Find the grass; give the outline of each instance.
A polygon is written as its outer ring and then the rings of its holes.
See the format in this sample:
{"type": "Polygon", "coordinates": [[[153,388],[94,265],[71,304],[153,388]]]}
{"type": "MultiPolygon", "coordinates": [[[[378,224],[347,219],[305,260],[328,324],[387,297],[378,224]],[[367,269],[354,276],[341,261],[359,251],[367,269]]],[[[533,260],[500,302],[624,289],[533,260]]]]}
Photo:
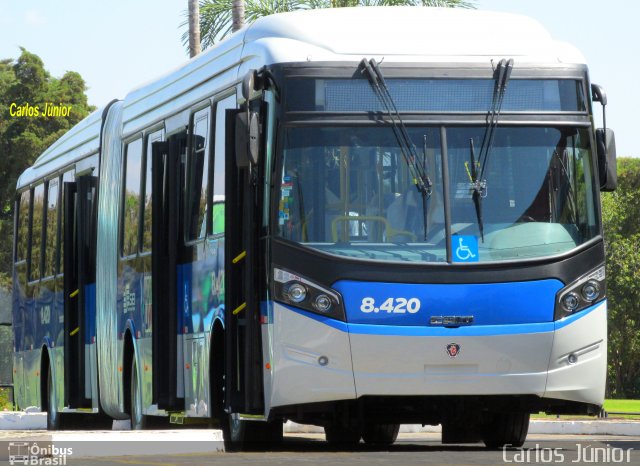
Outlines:
{"type": "MultiPolygon", "coordinates": [[[[619,412],[640,413],[640,400],[622,400],[613,399],[609,400],[605,400],[604,409],[608,412],[619,412]]],[[[566,415],[561,415],[559,418],[563,420],[590,419],[596,419],[592,416],[566,415]]],[[[640,420],[640,415],[626,415],[610,414],[608,418],[623,419],[631,419],[640,420]]],[[[540,419],[554,419],[558,418],[557,415],[550,415],[543,413],[539,413],[532,416],[533,418],[540,419]]]]}
{"type": "Polygon", "coordinates": [[[13,406],[10,398],[11,390],[7,388],[0,388],[0,411],[9,410],[13,410],[13,406]]]}
{"type": "Polygon", "coordinates": [[[604,405],[605,411],[618,412],[633,412],[640,413],[640,400],[606,400],[604,405]]]}

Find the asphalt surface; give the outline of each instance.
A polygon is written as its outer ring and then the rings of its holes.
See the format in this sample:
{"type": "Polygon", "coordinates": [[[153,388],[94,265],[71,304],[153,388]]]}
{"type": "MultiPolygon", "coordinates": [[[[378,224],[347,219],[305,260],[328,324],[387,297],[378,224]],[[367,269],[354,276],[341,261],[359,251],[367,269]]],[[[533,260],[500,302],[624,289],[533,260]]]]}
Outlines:
{"type": "MultiPolygon", "coordinates": [[[[52,451],[46,440],[46,432],[14,432],[9,436],[6,431],[1,436],[4,445],[0,445],[0,464],[10,464],[7,452],[16,454],[16,448],[33,448],[34,439],[39,439],[36,449],[31,451],[40,459],[39,464],[94,465],[250,465],[341,465],[445,465],[450,466],[522,464],[567,464],[582,465],[605,464],[625,464],[640,465],[640,437],[530,435],[522,449],[488,450],[482,445],[441,445],[439,433],[400,434],[398,441],[390,448],[371,448],[362,443],[355,449],[342,451],[330,448],[321,434],[287,434],[282,445],[268,452],[247,452],[235,453],[216,451],[221,444],[217,440],[205,441],[208,431],[186,432],[147,431],[136,439],[136,432],[124,441],[103,441],[104,436],[96,432],[79,433],[62,442],[53,439],[58,451],[52,451]],[[65,448],[76,449],[64,458],[60,453],[65,448]],[[123,456],[126,446],[138,450],[123,456]],[[79,448],[82,442],[91,449],[79,448]],[[11,439],[13,444],[10,451],[7,443],[11,439]]],[[[14,456],[14,464],[26,464],[18,461],[14,456]]],[[[30,458],[27,464],[36,464],[30,458]]]]}

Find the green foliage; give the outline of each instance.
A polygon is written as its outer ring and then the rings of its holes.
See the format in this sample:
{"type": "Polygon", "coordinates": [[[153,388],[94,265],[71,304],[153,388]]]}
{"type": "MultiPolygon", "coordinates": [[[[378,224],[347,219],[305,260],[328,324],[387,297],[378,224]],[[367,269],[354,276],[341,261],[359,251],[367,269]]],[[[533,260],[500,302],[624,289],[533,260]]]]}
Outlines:
{"type": "Polygon", "coordinates": [[[72,127],[88,115],[94,108],[88,105],[85,82],[78,73],[70,71],[59,79],[49,76],[40,57],[22,48],[18,59],[0,59],[0,180],[0,236],[3,240],[0,245],[0,286],[7,286],[6,277],[11,274],[15,188],[18,176],[49,146],[72,127]],[[20,117],[10,115],[11,104],[37,106],[43,111],[45,103],[71,105],[72,109],[68,117],[20,117]]]}
{"type": "MultiPolygon", "coordinates": [[[[465,0],[311,0],[307,1],[297,0],[246,0],[245,5],[245,23],[251,23],[259,18],[273,14],[298,10],[365,6],[417,6],[474,8],[474,2],[465,0]]],[[[201,46],[203,50],[232,33],[232,8],[233,0],[200,0],[200,16],[201,46]]],[[[180,26],[187,29],[182,36],[183,44],[188,52],[189,39],[188,22],[188,10],[184,13],[187,18],[180,26]]]]}
{"type": "Polygon", "coordinates": [[[11,398],[11,389],[7,388],[0,388],[0,411],[13,411],[13,404],[11,398]]]}
{"type": "Polygon", "coordinates": [[[603,193],[602,197],[605,240],[607,255],[607,281],[609,305],[609,362],[608,395],[615,398],[636,397],[640,396],[640,252],[638,248],[640,244],[640,159],[620,158],[618,162],[618,189],[612,193],[603,193]]]}

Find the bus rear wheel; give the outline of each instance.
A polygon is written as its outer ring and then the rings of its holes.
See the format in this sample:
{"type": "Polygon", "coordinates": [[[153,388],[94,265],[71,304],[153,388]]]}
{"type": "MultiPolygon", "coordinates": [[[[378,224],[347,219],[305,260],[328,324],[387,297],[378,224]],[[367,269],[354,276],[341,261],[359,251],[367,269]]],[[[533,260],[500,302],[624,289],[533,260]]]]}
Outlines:
{"type": "Polygon", "coordinates": [[[62,426],[61,421],[61,414],[58,412],[56,396],[55,397],[54,384],[53,379],[51,371],[48,371],[47,384],[47,429],[52,431],[56,430],[60,430],[62,426]]]}
{"type": "Polygon", "coordinates": [[[374,424],[369,424],[363,429],[362,436],[365,443],[369,445],[382,446],[391,446],[397,439],[400,427],[400,424],[390,424],[372,423],[374,424]]]}
{"type": "Polygon", "coordinates": [[[137,365],[134,357],[131,364],[130,401],[130,410],[131,430],[143,430],[147,428],[147,418],[143,413],[143,406],[140,382],[138,378],[137,365]]]}
{"type": "Polygon", "coordinates": [[[500,448],[504,446],[521,447],[525,442],[529,426],[530,414],[525,412],[508,412],[504,413],[494,413],[490,418],[485,428],[483,439],[486,446],[493,449],[500,448]]]}

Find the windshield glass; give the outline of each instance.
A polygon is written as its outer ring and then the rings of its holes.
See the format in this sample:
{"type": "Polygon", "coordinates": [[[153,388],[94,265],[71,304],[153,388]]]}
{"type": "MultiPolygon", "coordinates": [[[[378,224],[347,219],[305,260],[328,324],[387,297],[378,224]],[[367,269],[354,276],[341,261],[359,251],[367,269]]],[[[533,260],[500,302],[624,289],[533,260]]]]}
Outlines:
{"type": "Polygon", "coordinates": [[[485,185],[478,209],[473,200],[470,140],[474,141],[477,160],[484,135],[484,127],[446,127],[450,214],[452,237],[446,237],[440,127],[408,127],[408,133],[422,158],[433,186],[431,196],[425,198],[416,188],[391,127],[290,127],[284,129],[283,159],[278,198],[278,236],[328,253],[370,260],[436,262],[447,261],[447,248],[453,262],[494,261],[549,256],[570,250],[599,234],[588,130],[535,127],[497,127],[489,155],[482,154],[477,166],[485,185]]]}
{"type": "Polygon", "coordinates": [[[477,162],[476,172],[481,173],[485,188],[480,201],[480,217],[484,231],[481,235],[479,216],[472,198],[470,167],[470,140],[473,139],[476,148],[480,148],[485,132],[484,127],[448,128],[447,134],[450,186],[449,195],[451,211],[453,262],[489,261],[547,256],[568,251],[596,236],[599,230],[596,218],[595,193],[592,181],[593,172],[588,129],[535,127],[500,127],[496,129],[494,141],[488,154],[483,154],[477,162]],[[467,253],[459,248],[477,243],[477,257],[466,259],[467,253]]]}
{"type": "Polygon", "coordinates": [[[391,127],[314,127],[286,129],[279,206],[278,232],[280,236],[334,254],[379,260],[402,261],[446,261],[446,239],[444,233],[443,196],[439,128],[407,128],[433,184],[431,196],[425,199],[416,187],[391,127]]]}

